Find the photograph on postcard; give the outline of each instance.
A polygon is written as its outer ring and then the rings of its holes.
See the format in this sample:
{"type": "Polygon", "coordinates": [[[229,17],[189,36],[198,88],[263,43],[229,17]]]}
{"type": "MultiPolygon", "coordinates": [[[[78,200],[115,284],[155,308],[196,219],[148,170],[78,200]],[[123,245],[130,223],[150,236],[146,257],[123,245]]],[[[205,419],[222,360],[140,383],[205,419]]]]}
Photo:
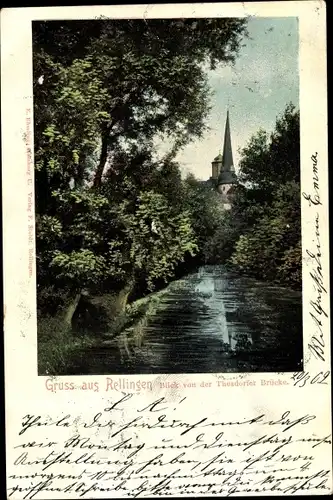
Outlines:
{"type": "Polygon", "coordinates": [[[38,375],[277,372],[301,371],[303,366],[299,81],[299,42],[297,17],[276,17],[216,18],[56,20],[32,22],[37,285],[38,375]]]}

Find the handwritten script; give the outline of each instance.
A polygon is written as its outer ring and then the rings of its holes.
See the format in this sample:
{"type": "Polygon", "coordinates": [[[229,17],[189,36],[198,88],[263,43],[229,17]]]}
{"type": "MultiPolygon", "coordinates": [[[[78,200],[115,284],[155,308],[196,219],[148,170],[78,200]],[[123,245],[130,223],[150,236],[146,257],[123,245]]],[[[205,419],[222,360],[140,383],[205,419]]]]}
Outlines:
{"type": "Polygon", "coordinates": [[[44,498],[46,492],[53,492],[54,498],[96,498],[107,495],[119,497],[144,497],[190,495],[198,494],[231,496],[249,493],[265,493],[275,492],[280,494],[323,493],[329,490],[330,470],[318,465],[318,458],[323,452],[331,449],[331,435],[316,435],[316,414],[293,414],[288,409],[274,416],[254,412],[235,419],[229,419],[223,409],[218,419],[197,411],[198,417],[191,418],[192,413],[186,410],[187,398],[171,402],[162,397],[145,406],[137,395],[125,394],[120,398],[88,417],[68,414],[55,417],[31,414],[24,415],[17,430],[18,441],[8,477],[8,497],[28,499],[44,498]],[[189,415],[188,420],[184,420],[184,414],[189,415]]]}
{"type": "Polygon", "coordinates": [[[312,189],[313,193],[302,192],[303,197],[308,201],[310,207],[315,208],[313,230],[314,237],[312,241],[314,246],[310,249],[306,249],[307,256],[310,258],[310,276],[314,291],[313,297],[310,301],[310,312],[311,322],[313,326],[314,332],[308,345],[309,351],[313,356],[323,362],[325,362],[325,356],[326,344],[323,331],[324,329],[324,321],[328,319],[328,314],[323,305],[323,297],[327,295],[326,277],[323,272],[322,261],[321,226],[320,225],[320,214],[318,210],[318,206],[322,205],[320,194],[320,179],[318,161],[318,153],[316,152],[311,156],[312,166],[312,189]]]}

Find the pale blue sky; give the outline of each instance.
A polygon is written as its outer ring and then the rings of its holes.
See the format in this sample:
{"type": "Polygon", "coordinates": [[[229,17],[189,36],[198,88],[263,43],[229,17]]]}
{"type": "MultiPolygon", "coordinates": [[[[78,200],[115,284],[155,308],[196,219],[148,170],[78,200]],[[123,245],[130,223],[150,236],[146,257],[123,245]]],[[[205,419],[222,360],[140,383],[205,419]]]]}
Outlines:
{"type": "Polygon", "coordinates": [[[261,18],[255,17],[248,20],[248,29],[251,39],[244,40],[245,46],[241,47],[239,55],[234,66],[226,66],[209,73],[209,82],[214,94],[212,98],[212,108],[208,122],[211,130],[206,133],[201,141],[196,141],[189,145],[178,155],[177,160],[180,162],[183,174],[189,171],[194,173],[198,178],[205,179],[209,178],[211,174],[211,161],[218,153],[222,146],[227,108],[229,104],[232,145],[236,170],[239,158],[238,149],[244,147],[249,138],[261,128],[269,131],[273,130],[277,116],[283,113],[287,103],[293,102],[297,108],[299,104],[298,40],[298,18],[261,18]]]}

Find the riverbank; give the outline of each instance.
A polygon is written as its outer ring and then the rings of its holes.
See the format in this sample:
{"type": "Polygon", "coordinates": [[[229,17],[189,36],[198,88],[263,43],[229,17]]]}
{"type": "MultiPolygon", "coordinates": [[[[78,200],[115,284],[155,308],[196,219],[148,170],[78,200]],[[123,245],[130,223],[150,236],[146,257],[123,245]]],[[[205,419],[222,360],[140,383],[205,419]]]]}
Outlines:
{"type": "Polygon", "coordinates": [[[117,322],[110,322],[104,326],[103,331],[85,329],[76,331],[66,328],[61,314],[54,316],[38,317],[38,375],[64,375],[76,370],[77,365],[84,362],[80,355],[83,352],[99,349],[106,346],[111,350],[119,351],[121,362],[126,364],[126,360],[130,359],[133,346],[140,347],[142,340],[142,331],[148,320],[155,312],[163,296],[169,292],[170,285],[156,292],[147,295],[127,305],[123,314],[119,316],[117,322]]]}
{"type": "Polygon", "coordinates": [[[39,374],[60,375],[81,375],[167,373],[204,373],[297,371],[302,369],[302,297],[301,292],[264,282],[231,272],[223,266],[203,266],[198,270],[170,283],[163,289],[127,305],[122,317],[105,331],[82,332],[65,334],[54,329],[51,336],[45,336],[41,328],[39,343],[39,374]]]}

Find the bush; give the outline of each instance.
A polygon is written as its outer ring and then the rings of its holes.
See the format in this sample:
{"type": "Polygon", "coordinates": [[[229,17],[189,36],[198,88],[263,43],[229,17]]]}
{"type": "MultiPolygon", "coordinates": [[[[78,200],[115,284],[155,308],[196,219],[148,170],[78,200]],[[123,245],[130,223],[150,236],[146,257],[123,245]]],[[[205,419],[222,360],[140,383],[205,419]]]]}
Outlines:
{"type": "Polygon", "coordinates": [[[54,317],[46,316],[38,319],[38,371],[39,375],[59,375],[67,373],[71,363],[71,355],[79,348],[88,347],[93,343],[88,338],[80,337],[75,337],[68,329],[63,321],[59,316],[54,317]]]}
{"type": "Polygon", "coordinates": [[[284,254],[281,265],[277,268],[277,276],[280,282],[285,284],[293,288],[301,289],[302,283],[302,255],[301,242],[300,240],[296,247],[289,248],[284,254]]]}
{"type": "Polygon", "coordinates": [[[39,286],[37,290],[37,308],[40,314],[43,314],[55,316],[57,314],[61,311],[65,309],[70,299],[70,294],[69,290],[62,288],[55,287],[54,285],[44,286],[46,287],[39,286]]]}

